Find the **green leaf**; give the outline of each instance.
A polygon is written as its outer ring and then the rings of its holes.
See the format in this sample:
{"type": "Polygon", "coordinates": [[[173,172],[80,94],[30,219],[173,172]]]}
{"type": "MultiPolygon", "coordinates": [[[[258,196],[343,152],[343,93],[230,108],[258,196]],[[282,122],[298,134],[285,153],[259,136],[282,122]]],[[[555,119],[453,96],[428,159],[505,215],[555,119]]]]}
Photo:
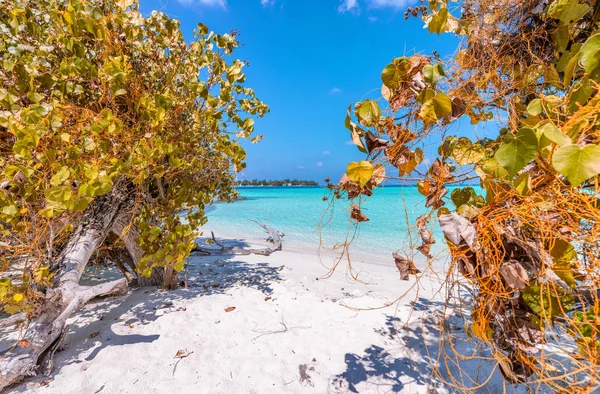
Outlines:
{"type": "Polygon", "coordinates": [[[353,162],[349,163],[346,170],[346,174],[350,180],[360,185],[360,187],[364,187],[371,178],[373,174],[373,166],[370,162],[366,161],[362,161],[358,162],[353,162]]]}
{"type": "Polygon", "coordinates": [[[52,186],[56,186],[60,185],[66,181],[69,177],[70,175],[70,171],[68,167],[64,166],[50,179],[52,186]]]}
{"type": "Polygon", "coordinates": [[[487,174],[488,174],[494,178],[499,179],[504,179],[508,178],[509,174],[505,168],[501,166],[495,158],[492,158],[486,162],[482,166],[482,170],[487,174]]]}
{"type": "Polygon", "coordinates": [[[531,194],[531,183],[530,176],[528,172],[524,172],[517,177],[514,182],[514,186],[516,191],[522,196],[527,196],[531,194]]]}
{"type": "Polygon", "coordinates": [[[600,34],[595,34],[587,39],[587,40],[583,45],[580,50],[581,58],[581,63],[584,68],[589,75],[593,78],[597,78],[600,74],[600,34]]]}
{"type": "Polygon", "coordinates": [[[575,250],[574,246],[570,243],[559,238],[554,241],[554,244],[550,251],[551,256],[557,261],[561,261],[564,262],[573,260],[577,257],[577,253],[575,250]]]}
{"type": "Polygon", "coordinates": [[[537,116],[541,114],[542,112],[542,103],[540,99],[536,98],[529,103],[527,107],[527,113],[532,116],[537,116]]]}
{"type": "Polygon", "coordinates": [[[406,74],[410,66],[410,60],[406,57],[395,58],[392,63],[386,66],[383,70],[381,76],[382,81],[384,85],[393,91],[397,90],[400,85],[406,78],[406,74]]]}
{"type": "Polygon", "coordinates": [[[460,137],[454,145],[451,153],[453,157],[459,165],[476,164],[484,158],[485,154],[485,150],[483,146],[477,143],[473,144],[469,139],[465,137],[460,137]]]}
{"type": "Polygon", "coordinates": [[[2,207],[2,213],[8,216],[12,216],[10,217],[17,215],[18,211],[17,206],[13,204],[12,204],[10,205],[9,205],[2,207]]]}
{"type": "Polygon", "coordinates": [[[436,122],[443,118],[447,115],[451,113],[452,109],[452,103],[450,99],[446,94],[442,93],[437,93],[434,97],[427,101],[422,105],[419,113],[424,122],[426,126],[436,122]]]}
{"type": "Polygon", "coordinates": [[[573,294],[569,291],[552,284],[544,285],[534,284],[525,288],[522,293],[523,300],[532,310],[536,314],[547,319],[553,319],[558,316],[562,316],[570,311],[574,308],[575,300],[573,294]]]}
{"type": "Polygon", "coordinates": [[[428,29],[429,33],[435,33],[439,34],[444,31],[448,20],[448,10],[445,6],[436,13],[434,13],[428,23],[428,29]]]}
{"type": "Polygon", "coordinates": [[[477,196],[473,188],[469,187],[465,188],[458,188],[452,191],[451,195],[451,199],[455,206],[458,208],[463,205],[468,204],[477,196]]]}
{"type": "Polygon", "coordinates": [[[378,122],[381,114],[380,108],[377,102],[368,99],[361,103],[357,103],[356,111],[355,112],[358,119],[361,124],[367,127],[375,126],[378,122]]]}
{"type": "Polygon", "coordinates": [[[561,132],[561,130],[552,123],[550,122],[538,127],[538,129],[541,133],[543,137],[560,146],[571,144],[571,139],[567,136],[561,132]]]}
{"type": "Polygon", "coordinates": [[[511,134],[507,134],[502,144],[496,153],[495,158],[500,165],[506,169],[510,176],[514,176],[535,157],[538,149],[538,141],[537,136],[534,130],[530,128],[524,128],[518,131],[516,135],[511,134]]]}
{"type": "Polygon", "coordinates": [[[585,78],[585,79],[579,82],[575,87],[568,95],[568,108],[571,113],[574,113],[587,103],[593,92],[593,87],[589,79],[585,78]]]}
{"type": "Polygon", "coordinates": [[[432,85],[434,85],[442,78],[446,75],[442,67],[442,63],[439,63],[434,66],[430,64],[424,66],[422,71],[425,78],[425,81],[432,85]]]}
{"type": "Polygon", "coordinates": [[[585,14],[591,10],[591,7],[586,4],[580,4],[579,0],[555,0],[550,6],[548,10],[548,16],[559,20],[565,24],[569,24],[577,21],[582,18],[585,14]]]}
{"type": "Polygon", "coordinates": [[[571,183],[571,185],[576,186],[596,175],[600,174],[600,147],[592,144],[582,147],[573,144],[561,147],[553,154],[552,161],[553,167],[571,183]]]}
{"type": "Polygon", "coordinates": [[[362,153],[368,153],[361,138],[361,136],[365,134],[363,130],[354,123],[351,119],[351,111],[352,105],[350,105],[347,111],[347,115],[345,121],[345,127],[351,131],[351,135],[352,141],[358,148],[362,153]]]}

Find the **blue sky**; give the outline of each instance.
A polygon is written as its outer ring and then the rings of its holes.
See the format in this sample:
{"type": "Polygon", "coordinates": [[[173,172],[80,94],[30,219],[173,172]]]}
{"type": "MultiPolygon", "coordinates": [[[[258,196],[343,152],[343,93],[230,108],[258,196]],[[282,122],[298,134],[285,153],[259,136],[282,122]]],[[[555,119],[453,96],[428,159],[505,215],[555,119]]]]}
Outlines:
{"type": "Polygon", "coordinates": [[[454,53],[458,41],[448,35],[430,35],[417,18],[404,19],[404,10],[417,2],[412,0],[140,0],[142,13],[147,14],[154,10],[159,10],[180,21],[186,40],[191,40],[194,27],[200,21],[217,33],[226,33],[234,29],[242,30],[240,40],[243,44],[234,55],[250,62],[250,67],[245,68],[248,86],[254,89],[258,97],[270,106],[271,112],[256,122],[255,132],[266,136],[260,144],[246,145],[248,155],[247,166],[240,178],[250,179],[257,178],[277,179],[294,178],[321,181],[327,176],[335,180],[342,175],[348,162],[365,157],[349,143],[349,131],[343,126],[348,105],[378,91],[381,85],[380,72],[395,57],[417,52],[429,54],[436,49],[442,56],[454,53]]]}

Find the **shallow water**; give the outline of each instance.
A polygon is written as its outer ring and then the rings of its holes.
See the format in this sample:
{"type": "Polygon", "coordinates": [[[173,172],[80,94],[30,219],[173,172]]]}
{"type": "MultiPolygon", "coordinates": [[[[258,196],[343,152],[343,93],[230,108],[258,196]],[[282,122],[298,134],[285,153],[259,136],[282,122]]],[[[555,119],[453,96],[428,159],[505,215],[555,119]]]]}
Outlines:
{"type": "MultiPolygon", "coordinates": [[[[313,248],[321,241],[326,250],[350,237],[357,231],[356,238],[352,244],[352,250],[373,256],[389,256],[392,252],[408,250],[411,244],[411,237],[417,246],[420,242],[414,227],[415,218],[426,212],[424,197],[419,194],[416,187],[387,187],[376,190],[374,196],[362,199],[362,211],[370,220],[357,226],[350,221],[349,214],[350,202],[343,199],[322,201],[323,196],[329,196],[329,190],[325,188],[291,187],[240,187],[239,194],[247,199],[227,204],[216,204],[208,208],[209,228],[240,236],[256,236],[261,231],[250,219],[266,223],[286,234],[285,241],[291,244],[313,248]]],[[[437,242],[431,252],[436,253],[443,249],[444,243],[438,228],[434,228],[437,242]]]]}

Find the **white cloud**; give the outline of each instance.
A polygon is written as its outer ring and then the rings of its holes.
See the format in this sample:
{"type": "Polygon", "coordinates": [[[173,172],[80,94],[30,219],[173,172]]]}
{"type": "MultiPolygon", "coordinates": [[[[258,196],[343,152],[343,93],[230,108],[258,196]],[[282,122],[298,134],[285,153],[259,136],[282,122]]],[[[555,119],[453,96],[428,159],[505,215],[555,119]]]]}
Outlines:
{"type": "Polygon", "coordinates": [[[304,169],[305,167],[301,165],[297,166],[298,169],[304,169]]]}
{"type": "Polygon", "coordinates": [[[342,92],[342,89],[337,87],[333,87],[330,91],[329,93],[333,95],[338,94],[342,92]]]}
{"type": "MultiPolygon", "coordinates": [[[[371,9],[391,8],[396,9],[404,9],[411,5],[416,3],[418,0],[360,0],[360,4],[358,0],[341,0],[341,3],[338,7],[338,12],[343,13],[350,12],[354,14],[359,14],[363,4],[366,8],[371,9]]],[[[374,17],[369,17],[370,22],[374,22],[378,19],[374,17]]]]}
{"type": "Polygon", "coordinates": [[[330,155],[330,151],[326,150],[321,153],[324,155],[330,155]]]}
{"type": "Polygon", "coordinates": [[[199,5],[211,7],[219,7],[225,9],[227,8],[227,0],[177,0],[180,4],[189,6],[190,5],[199,5]]]}
{"type": "Polygon", "coordinates": [[[262,6],[266,8],[266,7],[273,6],[276,2],[278,0],[260,0],[262,6]]]}
{"type": "Polygon", "coordinates": [[[351,140],[348,141],[344,144],[349,145],[355,145],[355,143],[351,140]]]}
{"type": "Polygon", "coordinates": [[[368,19],[371,23],[372,21],[372,23],[377,21],[378,19],[377,17],[369,16],[368,19]]]}
{"type": "Polygon", "coordinates": [[[318,167],[322,167],[323,166],[323,162],[317,162],[316,165],[318,167]]]}
{"type": "Polygon", "coordinates": [[[357,12],[359,8],[358,0],[342,0],[341,3],[338,8],[338,12],[342,13],[351,12],[357,12]]]}
{"type": "Polygon", "coordinates": [[[369,8],[385,8],[387,7],[399,9],[400,8],[404,8],[412,4],[416,3],[416,0],[367,0],[369,8]]]}

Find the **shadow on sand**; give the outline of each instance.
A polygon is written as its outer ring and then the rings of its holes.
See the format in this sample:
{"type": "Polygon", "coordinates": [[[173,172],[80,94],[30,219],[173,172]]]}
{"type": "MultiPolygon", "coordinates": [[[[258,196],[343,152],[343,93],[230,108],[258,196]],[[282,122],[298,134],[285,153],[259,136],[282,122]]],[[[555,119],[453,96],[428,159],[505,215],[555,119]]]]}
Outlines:
{"type": "Polygon", "coordinates": [[[506,384],[492,361],[485,345],[481,342],[470,338],[464,331],[464,320],[457,313],[441,319],[445,304],[420,298],[411,305],[414,311],[423,312],[417,315],[408,324],[397,317],[387,315],[384,327],[374,330],[385,338],[384,344],[372,345],[364,350],[361,354],[349,353],[345,355],[346,370],[330,379],[330,392],[339,393],[400,393],[432,392],[451,393],[464,393],[467,389],[473,393],[495,393],[500,392],[525,393],[524,388],[506,384]]]}
{"type": "MultiPolygon", "coordinates": [[[[159,339],[159,335],[122,334],[115,331],[114,327],[145,325],[165,314],[183,311],[186,308],[173,306],[178,301],[225,293],[235,288],[244,287],[253,288],[267,295],[272,294],[271,284],[282,280],[280,272],[283,267],[276,267],[263,263],[250,264],[236,260],[236,255],[202,256],[193,254],[188,258],[187,275],[188,287],[170,291],[164,291],[154,288],[135,288],[126,296],[90,303],[75,313],[69,322],[70,329],[62,346],[55,355],[56,365],[50,377],[39,376],[28,379],[23,383],[47,380],[58,374],[63,366],[91,361],[101,352],[108,347],[144,343],[151,343],[159,339]],[[64,348],[68,348],[69,352],[60,352],[64,348]]],[[[82,279],[83,285],[94,285],[117,277],[121,274],[112,269],[91,266],[82,279]]],[[[0,335],[0,343],[15,343],[9,330],[1,330],[0,335]]],[[[14,392],[28,392],[27,384],[21,384],[12,388],[14,392]]],[[[241,247],[249,247],[242,240],[229,240],[228,243],[241,247]]]]}

